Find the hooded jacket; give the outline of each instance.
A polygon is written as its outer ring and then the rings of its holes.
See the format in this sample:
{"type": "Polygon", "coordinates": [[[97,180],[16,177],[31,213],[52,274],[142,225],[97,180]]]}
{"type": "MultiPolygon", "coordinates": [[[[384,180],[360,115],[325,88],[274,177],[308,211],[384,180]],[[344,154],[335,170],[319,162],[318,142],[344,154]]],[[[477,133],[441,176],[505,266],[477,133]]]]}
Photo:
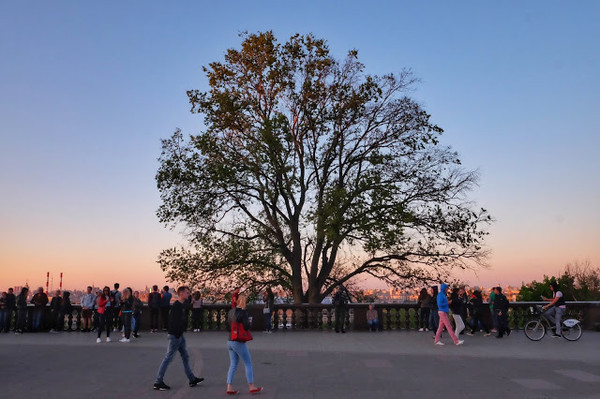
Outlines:
{"type": "Polygon", "coordinates": [[[448,285],[444,283],[442,283],[440,287],[440,291],[437,296],[437,299],[438,311],[443,311],[441,312],[449,313],[449,309],[448,302],[446,295],[446,290],[447,292],[448,285]]]}

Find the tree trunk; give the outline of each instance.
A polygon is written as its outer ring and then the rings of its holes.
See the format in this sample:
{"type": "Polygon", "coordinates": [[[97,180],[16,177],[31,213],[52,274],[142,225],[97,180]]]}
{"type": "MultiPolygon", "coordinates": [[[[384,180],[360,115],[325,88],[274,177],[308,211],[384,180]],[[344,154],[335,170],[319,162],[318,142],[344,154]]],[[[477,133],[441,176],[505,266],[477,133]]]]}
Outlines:
{"type": "Polygon", "coordinates": [[[308,295],[308,303],[311,304],[319,304],[321,303],[323,298],[321,293],[320,292],[320,287],[309,287],[308,295]]]}

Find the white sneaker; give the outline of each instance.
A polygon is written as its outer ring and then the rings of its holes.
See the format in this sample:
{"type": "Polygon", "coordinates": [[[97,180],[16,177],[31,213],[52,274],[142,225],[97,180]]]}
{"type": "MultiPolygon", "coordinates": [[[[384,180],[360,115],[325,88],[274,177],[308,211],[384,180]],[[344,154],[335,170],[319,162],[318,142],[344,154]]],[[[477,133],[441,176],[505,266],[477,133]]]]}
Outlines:
{"type": "Polygon", "coordinates": [[[107,337],[106,340],[107,343],[111,342],[111,341],[110,337],[107,337]]]}
{"type": "Polygon", "coordinates": [[[434,345],[440,345],[441,346],[445,345],[443,342],[439,341],[434,343],[436,344],[434,345]]]}
{"type": "Polygon", "coordinates": [[[420,329],[417,331],[422,332],[425,330],[423,328],[418,328],[420,329]]]}
{"type": "Polygon", "coordinates": [[[101,343],[102,342],[101,338],[97,338],[96,343],[101,343]]]}
{"type": "Polygon", "coordinates": [[[128,339],[124,337],[125,338],[120,339],[119,343],[120,342],[126,343],[130,342],[130,339],[128,339]]]}
{"type": "Polygon", "coordinates": [[[460,340],[454,345],[458,346],[464,344],[464,340],[460,340]]]}

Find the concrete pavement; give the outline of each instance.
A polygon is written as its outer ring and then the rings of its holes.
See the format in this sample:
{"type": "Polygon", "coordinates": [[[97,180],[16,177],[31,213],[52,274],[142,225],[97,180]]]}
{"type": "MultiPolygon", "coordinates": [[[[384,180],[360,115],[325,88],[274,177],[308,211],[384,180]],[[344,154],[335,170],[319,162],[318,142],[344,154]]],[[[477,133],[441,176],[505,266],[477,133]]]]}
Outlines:
{"type": "MultiPolygon", "coordinates": [[[[546,336],[541,342],[530,342],[521,331],[515,331],[507,338],[461,336],[465,341],[464,346],[454,346],[447,335],[443,339],[445,346],[434,346],[431,332],[425,333],[404,330],[377,333],[361,332],[336,333],[312,331],[301,332],[291,331],[268,334],[254,332],[255,339],[248,344],[253,359],[256,384],[264,387],[264,391],[256,397],[297,399],[312,398],[519,398],[600,398],[600,333],[587,331],[577,343],[546,336]]],[[[176,356],[165,377],[165,382],[171,386],[171,391],[160,392],[151,389],[157,370],[167,347],[166,334],[151,334],[144,332],[142,337],[127,344],[118,342],[119,335],[113,333],[113,342],[96,344],[94,334],[72,332],[57,334],[0,334],[1,363],[0,368],[0,398],[225,398],[225,383],[229,360],[226,347],[226,332],[185,333],[195,373],[206,380],[195,388],[188,387],[180,357],[176,356]]],[[[235,384],[241,393],[238,397],[249,397],[243,366],[241,362],[236,375],[235,384]]]]}

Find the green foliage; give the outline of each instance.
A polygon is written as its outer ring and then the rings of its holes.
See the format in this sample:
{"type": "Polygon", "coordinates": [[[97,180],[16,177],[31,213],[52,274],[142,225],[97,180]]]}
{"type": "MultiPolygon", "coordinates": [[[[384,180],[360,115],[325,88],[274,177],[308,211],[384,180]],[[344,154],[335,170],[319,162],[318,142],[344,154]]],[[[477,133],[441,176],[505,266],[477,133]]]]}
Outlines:
{"type": "Polygon", "coordinates": [[[600,268],[594,268],[588,263],[582,264],[567,265],[563,273],[557,278],[544,275],[544,279],[540,282],[534,281],[528,284],[523,284],[517,297],[518,301],[540,301],[542,296],[551,297],[550,283],[556,282],[567,301],[595,301],[600,300],[600,268]]]}
{"type": "Polygon", "coordinates": [[[382,76],[366,75],[354,49],[342,60],[333,59],[326,42],[311,35],[294,35],[286,43],[279,43],[272,32],[245,34],[240,49],[228,49],[222,62],[213,62],[204,68],[210,88],[206,92],[191,90],[187,92],[193,113],[203,114],[206,129],[186,140],[180,130],[164,142],[156,179],[162,202],[157,213],[160,221],[171,227],[184,225],[189,238],[188,247],[163,251],[158,261],[170,279],[209,285],[226,291],[235,284],[258,291],[268,285],[276,285],[292,293],[295,302],[320,302],[337,283],[349,283],[356,276],[367,274],[399,286],[426,280],[446,280],[452,269],[483,266],[485,227],[492,219],[484,209],[474,210],[465,195],[476,183],[476,173],[462,170],[456,153],[438,143],[442,129],[430,121],[430,115],[406,94],[416,81],[408,71],[382,76]]]}

